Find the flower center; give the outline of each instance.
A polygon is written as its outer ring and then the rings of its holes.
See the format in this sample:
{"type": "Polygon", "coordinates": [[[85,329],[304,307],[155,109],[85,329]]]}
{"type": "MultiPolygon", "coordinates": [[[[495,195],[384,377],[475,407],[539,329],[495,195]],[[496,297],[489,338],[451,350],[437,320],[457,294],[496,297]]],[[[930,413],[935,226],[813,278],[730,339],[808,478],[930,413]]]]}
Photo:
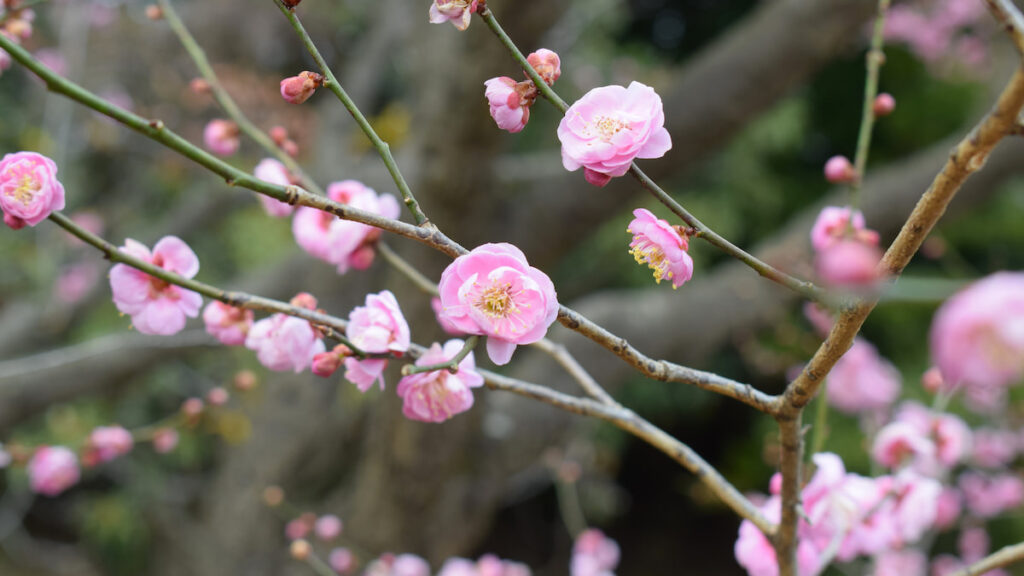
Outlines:
{"type": "Polygon", "coordinates": [[[650,269],[654,271],[653,275],[657,283],[664,279],[669,280],[673,279],[673,274],[669,269],[669,263],[662,248],[658,245],[649,241],[645,238],[638,238],[634,242],[630,250],[635,259],[638,264],[647,264],[650,269]]]}
{"type": "Polygon", "coordinates": [[[21,178],[20,182],[11,190],[7,190],[7,195],[23,205],[28,206],[32,201],[36,194],[40,191],[41,185],[31,174],[24,174],[21,178]]]}
{"type": "Polygon", "coordinates": [[[621,131],[630,129],[628,124],[616,118],[604,116],[599,118],[595,121],[596,128],[604,140],[609,140],[621,131]]]}
{"type": "Polygon", "coordinates": [[[515,302],[511,283],[493,285],[482,292],[473,305],[485,315],[493,319],[504,319],[518,312],[518,307],[515,302]]]}

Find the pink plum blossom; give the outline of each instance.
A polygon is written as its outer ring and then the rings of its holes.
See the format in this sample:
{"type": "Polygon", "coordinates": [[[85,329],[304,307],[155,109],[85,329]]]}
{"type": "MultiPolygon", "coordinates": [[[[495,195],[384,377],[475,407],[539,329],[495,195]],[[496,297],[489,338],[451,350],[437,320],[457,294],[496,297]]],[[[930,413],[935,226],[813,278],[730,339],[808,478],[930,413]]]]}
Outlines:
{"type": "Polygon", "coordinates": [[[824,174],[827,181],[831,183],[846,183],[854,181],[857,175],[854,167],[846,156],[837,155],[829,158],[824,167],[824,174]]]}
{"type": "Polygon", "coordinates": [[[222,406],[226,405],[230,398],[230,393],[224,388],[219,386],[211,389],[207,392],[206,397],[207,400],[211,406],[222,406]]]}
{"type": "Polygon", "coordinates": [[[1018,382],[1024,374],[1024,273],[999,272],[974,283],[945,302],[936,314],[931,329],[930,339],[932,356],[948,384],[969,388],[999,388],[1018,382]]]}
{"type": "Polygon", "coordinates": [[[839,410],[848,413],[878,412],[887,408],[899,398],[902,380],[899,371],[889,362],[880,356],[874,346],[862,338],[856,338],[850,350],[842,356],[828,376],[826,392],[828,401],[839,410]]]}
{"type": "MultiPolygon", "coordinates": [[[[287,186],[291,185],[292,176],[284,165],[279,161],[267,158],[260,161],[254,170],[254,176],[261,180],[281,186],[287,186]]],[[[258,198],[265,211],[272,217],[279,218],[290,216],[296,207],[259,193],[258,198]]]]}
{"type": "Polygon", "coordinates": [[[344,359],[351,355],[351,350],[343,344],[340,344],[330,351],[320,353],[314,356],[312,364],[312,371],[315,375],[326,378],[331,376],[340,368],[343,363],[344,359]]]}
{"type": "Polygon", "coordinates": [[[246,337],[254,322],[254,315],[253,311],[228,305],[218,301],[211,301],[203,311],[203,318],[207,332],[212,335],[223,344],[231,346],[240,346],[245,344],[246,337]]]}
{"type": "Polygon", "coordinates": [[[568,109],[558,128],[558,136],[562,144],[562,158],[564,167],[571,172],[585,167],[585,176],[591,184],[602,186],[613,177],[625,175],[635,158],[660,158],[672,147],[670,135],[664,127],[665,118],[661,99],[651,87],[634,81],[627,89],[620,86],[608,86],[593,89],[568,109]]]}
{"type": "Polygon", "coordinates": [[[458,30],[463,31],[467,29],[470,23],[472,13],[476,13],[478,0],[433,0],[429,12],[429,21],[436,24],[448,22],[450,21],[458,30]]]}
{"type": "Polygon", "coordinates": [[[578,536],[574,545],[570,566],[570,576],[612,576],[619,562],[620,552],[618,544],[613,540],[607,537],[598,529],[587,529],[578,536]]]}
{"type": "Polygon", "coordinates": [[[915,469],[925,474],[937,474],[942,471],[935,468],[950,469],[963,460],[970,454],[972,442],[972,434],[965,422],[955,415],[943,413],[936,413],[916,402],[903,402],[895,414],[895,422],[910,424],[921,434],[928,438],[935,446],[934,461],[922,460],[915,461],[915,469]]]}
{"type": "Polygon", "coordinates": [[[921,551],[910,549],[899,551],[888,551],[875,558],[873,576],[927,576],[928,562],[927,556],[921,551]]]}
{"type": "Polygon", "coordinates": [[[822,209],[811,230],[811,238],[812,246],[816,252],[821,252],[839,243],[845,237],[856,237],[877,245],[878,239],[878,233],[866,228],[864,216],[860,211],[853,211],[848,207],[841,207],[829,206],[822,209]]]}
{"type": "Polygon", "coordinates": [[[395,557],[391,566],[390,576],[430,576],[430,567],[426,560],[418,556],[411,554],[402,554],[395,557]]]}
{"type": "MultiPolygon", "coordinates": [[[[187,317],[198,317],[203,298],[197,293],[174,285],[124,264],[117,264],[110,271],[110,281],[114,302],[120,312],[131,316],[133,325],[139,332],[147,334],[169,335],[177,333],[184,328],[187,317]]],[[[193,278],[199,271],[199,259],[186,243],[174,236],[166,236],[157,242],[152,251],[142,244],[128,238],[120,251],[187,279],[193,278]]]]}
{"type": "MultiPolygon", "coordinates": [[[[427,422],[442,422],[459,413],[469,410],[473,404],[472,388],[483,386],[484,379],[475,369],[475,361],[472,351],[458,364],[458,371],[454,374],[444,370],[412,374],[402,378],[397,387],[397,393],[403,400],[403,414],[409,419],[427,422]]],[[[451,339],[442,346],[436,342],[416,361],[415,366],[429,366],[443,363],[451,360],[461,351],[465,343],[458,339],[451,339]]]]}
{"type": "Polygon", "coordinates": [[[464,558],[449,558],[443,565],[437,576],[479,576],[479,572],[477,568],[477,563],[464,558]]]}
{"type": "Polygon", "coordinates": [[[209,122],[204,129],[203,137],[206,148],[215,154],[221,156],[230,156],[234,154],[238,151],[240,145],[240,141],[239,137],[240,133],[238,126],[234,122],[221,119],[214,119],[209,122]]]}
{"type": "Polygon", "coordinates": [[[4,222],[11,228],[17,230],[27,225],[33,227],[48,217],[52,212],[62,210],[65,205],[65,193],[63,185],[57,179],[57,167],[54,161],[40,154],[32,152],[19,152],[5,155],[0,162],[0,209],[4,214],[4,222]]]}
{"type": "Polygon", "coordinates": [[[691,278],[693,273],[693,262],[688,253],[688,239],[666,221],[658,218],[648,210],[640,208],[633,211],[635,217],[627,227],[627,232],[633,234],[630,251],[638,264],[645,264],[652,270],[657,283],[666,280],[671,282],[674,289],[679,287],[691,278]]]}
{"type": "Polygon", "coordinates": [[[1017,455],[1017,439],[1015,433],[1006,429],[980,428],[973,431],[973,445],[972,462],[978,466],[988,468],[1000,468],[1013,462],[1017,455]]]}
{"type": "MultiPolygon", "coordinates": [[[[394,353],[401,354],[407,351],[410,345],[410,330],[396,299],[390,291],[386,290],[376,294],[367,295],[364,306],[355,308],[350,314],[347,335],[349,339],[358,349],[368,353],[394,353]]],[[[388,360],[380,359],[359,360],[353,356],[345,359],[346,372],[345,377],[364,392],[377,382],[383,390],[384,385],[383,372],[388,360]]]]}
{"type": "Polygon", "coordinates": [[[458,328],[453,325],[442,312],[443,308],[442,307],[440,298],[434,296],[431,300],[431,307],[439,324],[444,332],[451,335],[460,335],[463,333],[458,328]]]}
{"type": "Polygon", "coordinates": [[[523,130],[529,121],[530,109],[535,97],[535,89],[532,84],[527,82],[519,83],[508,77],[494,77],[485,82],[485,96],[488,100],[490,113],[498,127],[511,133],[517,133],[523,130]]]}
{"type": "Polygon", "coordinates": [[[884,466],[893,469],[898,468],[915,459],[922,459],[929,460],[935,457],[935,445],[914,426],[904,422],[892,422],[884,427],[876,436],[872,450],[872,456],[875,461],[884,466]]]}
{"type": "Polygon", "coordinates": [[[54,294],[61,301],[67,304],[74,304],[79,302],[87,296],[95,285],[99,282],[101,275],[101,270],[95,261],[82,261],[68,266],[61,270],[60,274],[56,280],[54,288],[54,294]]]}
{"type": "Polygon", "coordinates": [[[981,559],[988,554],[990,547],[990,540],[986,530],[982,527],[978,526],[970,526],[961,530],[961,533],[957,543],[961,558],[968,563],[974,563],[981,559]]]}
{"type": "Polygon", "coordinates": [[[109,427],[99,427],[93,430],[89,437],[88,444],[91,454],[95,457],[97,462],[109,462],[123,455],[127,454],[133,449],[134,441],[131,432],[120,426],[111,426],[109,427]]]}
{"type": "Polygon", "coordinates": [[[316,89],[323,85],[324,77],[320,74],[303,70],[299,75],[283,79],[280,83],[280,92],[283,99],[288,102],[294,104],[300,104],[306,101],[315,93],[316,89]]]}
{"type": "Polygon", "coordinates": [[[877,117],[881,117],[889,115],[895,110],[896,102],[895,98],[890,93],[882,93],[877,95],[872,105],[873,114],[877,117]]]}
{"type": "Polygon", "coordinates": [[[1011,474],[1004,474],[992,476],[976,472],[965,472],[959,477],[958,484],[963,494],[966,507],[972,514],[980,518],[990,518],[998,515],[1005,511],[1018,507],[1024,502],[1024,483],[1019,476],[1011,474]]]}
{"type": "Polygon", "coordinates": [[[439,286],[443,317],[457,329],[466,334],[486,335],[488,355],[495,364],[502,365],[508,363],[517,345],[531,344],[543,338],[548,328],[556,319],[559,307],[553,284],[547,275],[529,265],[523,252],[509,243],[482,245],[455,259],[443,272],[439,286]]]}
{"type": "MultiPolygon", "coordinates": [[[[102,236],[105,229],[105,222],[103,218],[99,213],[89,210],[84,210],[76,212],[70,216],[71,220],[80,227],[93,234],[102,236]]],[[[64,238],[70,246],[77,247],[82,247],[86,246],[85,242],[74,236],[68,233],[64,238]]]]}
{"type": "Polygon", "coordinates": [[[845,238],[816,254],[815,266],[818,275],[828,286],[868,286],[873,284],[879,279],[877,268],[882,256],[882,252],[876,244],[852,238],[845,238]]]}
{"type": "Polygon", "coordinates": [[[544,81],[547,85],[553,85],[561,75],[560,60],[558,54],[553,51],[542,48],[528,55],[527,60],[531,66],[544,81]]]}
{"type": "MultiPolygon", "coordinates": [[[[309,207],[300,207],[296,212],[292,226],[293,234],[299,246],[312,256],[336,266],[339,274],[345,274],[351,267],[360,270],[368,268],[374,260],[374,246],[380,235],[379,229],[357,222],[340,219],[328,213],[309,207]]],[[[400,206],[394,196],[389,194],[378,195],[374,190],[355,180],[348,180],[329,184],[327,193],[331,200],[392,219],[400,215],[400,206]]]]}
{"type": "MultiPolygon", "coordinates": [[[[325,351],[325,347],[318,334],[308,321],[283,314],[276,314],[257,322],[250,329],[245,342],[246,347],[257,352],[258,359],[266,368],[276,371],[286,371],[291,370],[298,373],[310,367],[315,356],[325,351]]],[[[297,296],[291,303],[299,305],[298,301],[305,301],[301,307],[315,308],[316,304],[315,298],[304,293],[297,296]]]]}
{"type": "Polygon", "coordinates": [[[956,488],[944,487],[938,499],[935,526],[936,530],[945,530],[954,526],[960,518],[962,507],[960,492],[956,488]]]}
{"type": "Polygon", "coordinates": [[[57,496],[78,482],[80,478],[78,460],[74,453],[67,448],[59,446],[55,447],[45,446],[36,450],[27,466],[27,470],[32,491],[36,493],[52,497],[57,496]]]}
{"type": "Polygon", "coordinates": [[[314,525],[314,532],[319,539],[326,542],[333,540],[341,534],[343,527],[342,521],[336,515],[325,515],[318,518],[314,525]]]}

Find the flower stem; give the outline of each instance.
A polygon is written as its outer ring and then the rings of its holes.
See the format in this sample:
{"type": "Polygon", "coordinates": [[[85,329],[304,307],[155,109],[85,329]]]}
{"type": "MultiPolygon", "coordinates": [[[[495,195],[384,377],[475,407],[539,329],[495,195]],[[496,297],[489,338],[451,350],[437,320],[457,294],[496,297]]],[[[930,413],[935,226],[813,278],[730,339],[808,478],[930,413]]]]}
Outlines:
{"type": "Polygon", "coordinates": [[[354,102],[340,84],[294,11],[285,6],[280,0],[274,0],[278,7],[289,21],[310,55],[314,60],[325,78],[324,85],[335,94],[357,123],[379,154],[402,196],[405,203],[419,226],[433,227],[421,209],[399,168],[390,150],[389,144],[382,140],[354,102]]]}
{"type": "Polygon", "coordinates": [[[466,339],[462,348],[456,355],[446,362],[437,364],[422,366],[418,366],[410,364],[403,367],[402,372],[405,376],[421,373],[431,372],[445,370],[453,374],[457,373],[459,369],[459,365],[473,350],[478,344],[480,337],[473,335],[466,339]]]}
{"type": "Polygon", "coordinates": [[[849,186],[850,196],[849,202],[852,209],[857,210],[859,203],[859,197],[870,149],[874,123],[876,118],[874,111],[874,103],[878,93],[879,72],[885,58],[883,51],[885,22],[891,0],[878,0],[877,16],[875,20],[871,42],[866,58],[866,76],[861,121],[854,161],[855,177],[849,186]]]}

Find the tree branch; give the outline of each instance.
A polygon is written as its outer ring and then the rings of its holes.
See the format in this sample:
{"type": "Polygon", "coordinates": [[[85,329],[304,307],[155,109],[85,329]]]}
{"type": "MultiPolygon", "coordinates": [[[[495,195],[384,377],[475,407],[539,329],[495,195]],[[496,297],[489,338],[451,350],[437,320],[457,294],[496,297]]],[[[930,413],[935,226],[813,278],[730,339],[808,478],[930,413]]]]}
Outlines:
{"type": "Polygon", "coordinates": [[[1024,543],[1020,543],[1015,545],[1007,546],[968,567],[954,573],[953,576],[981,576],[992,571],[1017,563],[1024,561],[1024,543]]]}

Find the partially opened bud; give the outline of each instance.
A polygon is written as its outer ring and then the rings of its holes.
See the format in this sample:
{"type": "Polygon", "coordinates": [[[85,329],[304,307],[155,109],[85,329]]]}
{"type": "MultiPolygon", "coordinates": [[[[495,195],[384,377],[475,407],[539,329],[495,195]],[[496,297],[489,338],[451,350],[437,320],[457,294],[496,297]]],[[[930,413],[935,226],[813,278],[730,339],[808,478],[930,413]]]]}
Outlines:
{"type": "Polygon", "coordinates": [[[291,305],[298,308],[302,308],[310,310],[315,310],[317,305],[317,298],[306,292],[301,292],[291,299],[290,304],[291,305]]]}
{"type": "Polygon", "coordinates": [[[312,371],[315,375],[326,378],[332,376],[340,367],[342,363],[342,359],[335,352],[324,352],[318,354],[313,357],[312,366],[312,371]]]}
{"type": "Polygon", "coordinates": [[[233,122],[221,119],[214,119],[208,123],[204,131],[204,142],[207,148],[212,152],[220,156],[230,156],[236,153],[240,144],[239,136],[240,132],[238,126],[233,122]]]}
{"type": "Polygon", "coordinates": [[[308,100],[319,87],[323,85],[324,79],[322,75],[313,72],[305,71],[297,76],[286,78],[280,82],[280,91],[283,98],[288,102],[294,104],[300,104],[308,100]]]}
{"type": "Polygon", "coordinates": [[[216,406],[222,406],[226,404],[229,398],[229,394],[227,390],[222,387],[214,387],[207,394],[207,399],[210,404],[216,406]]]}
{"type": "Polygon", "coordinates": [[[155,5],[148,5],[145,10],[146,17],[151,20],[156,21],[163,19],[163,11],[159,6],[155,5]]]}
{"type": "Polygon", "coordinates": [[[309,556],[311,551],[311,547],[308,541],[301,539],[293,541],[290,547],[290,553],[293,558],[300,561],[306,560],[309,556]]]}
{"type": "Polygon", "coordinates": [[[205,79],[201,78],[195,78],[190,81],[189,87],[192,92],[198,95],[206,95],[211,93],[211,86],[205,79]]]}
{"type": "Polygon", "coordinates": [[[837,155],[829,159],[824,168],[824,173],[827,180],[832,183],[848,183],[853,181],[856,177],[856,173],[854,167],[846,157],[837,155]]]}
{"type": "Polygon", "coordinates": [[[541,49],[536,52],[530,54],[526,59],[542,79],[549,85],[553,85],[560,76],[561,72],[560,67],[560,57],[554,52],[547,49],[541,49]]]}

